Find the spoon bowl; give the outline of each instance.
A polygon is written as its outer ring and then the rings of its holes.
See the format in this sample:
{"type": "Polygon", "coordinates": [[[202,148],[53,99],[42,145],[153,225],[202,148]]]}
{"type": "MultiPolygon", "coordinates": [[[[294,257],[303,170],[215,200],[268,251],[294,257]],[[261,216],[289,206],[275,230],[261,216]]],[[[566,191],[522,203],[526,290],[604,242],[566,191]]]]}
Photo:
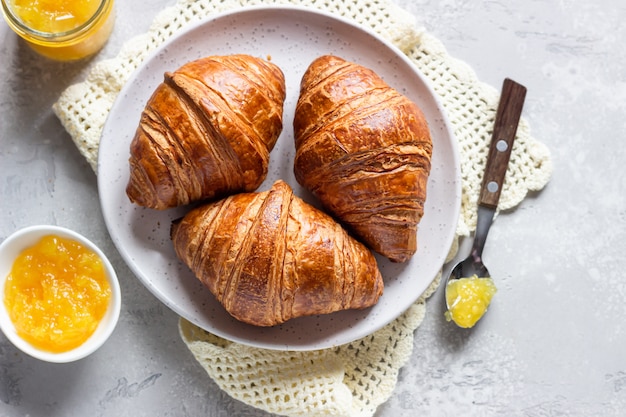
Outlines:
{"type": "Polygon", "coordinates": [[[473,246],[469,255],[464,259],[456,264],[448,278],[448,282],[452,279],[459,279],[466,277],[476,276],[490,278],[489,272],[482,260],[482,252],[488,231],[490,227],[493,217],[491,210],[482,206],[478,206],[478,219],[473,246]]]}
{"type": "Polygon", "coordinates": [[[482,259],[482,254],[488,233],[496,212],[516,133],[526,94],[526,88],[508,78],[503,81],[502,91],[498,107],[478,203],[478,215],[475,236],[469,256],[454,266],[445,283],[446,317],[461,327],[472,327],[485,313],[496,290],[488,270],[482,259]]]}

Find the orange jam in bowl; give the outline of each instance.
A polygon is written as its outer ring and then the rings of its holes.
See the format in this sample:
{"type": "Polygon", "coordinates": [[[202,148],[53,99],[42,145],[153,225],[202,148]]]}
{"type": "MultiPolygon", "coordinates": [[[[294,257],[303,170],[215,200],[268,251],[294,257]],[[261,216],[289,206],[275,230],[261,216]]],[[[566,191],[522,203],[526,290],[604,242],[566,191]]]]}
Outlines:
{"type": "Polygon", "coordinates": [[[4,332],[15,345],[35,357],[55,362],[63,362],[78,359],[94,351],[111,333],[119,315],[120,300],[118,283],[111,265],[101,252],[89,241],[66,229],[58,228],[47,231],[35,228],[6,240],[0,247],[2,301],[0,320],[4,332]]]}
{"type": "Polygon", "coordinates": [[[2,0],[2,11],[9,26],[35,50],[42,55],[55,60],[66,61],[81,59],[92,55],[101,49],[108,39],[112,31],[114,19],[113,5],[115,0],[2,0]]]}

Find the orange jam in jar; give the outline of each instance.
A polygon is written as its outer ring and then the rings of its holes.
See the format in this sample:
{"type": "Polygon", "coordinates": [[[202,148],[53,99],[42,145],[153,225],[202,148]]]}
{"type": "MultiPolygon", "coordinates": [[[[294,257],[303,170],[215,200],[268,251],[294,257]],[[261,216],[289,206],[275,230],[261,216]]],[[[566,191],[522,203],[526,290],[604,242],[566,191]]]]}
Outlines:
{"type": "Polygon", "coordinates": [[[48,235],[32,246],[22,251],[14,262],[5,284],[4,303],[18,335],[39,349],[52,352],[65,352],[80,346],[93,334],[107,310],[111,294],[111,290],[103,261],[97,254],[76,241],[54,235],[48,235]]]}
{"type": "Polygon", "coordinates": [[[21,37],[36,51],[42,55],[55,60],[66,61],[81,59],[92,55],[101,49],[108,39],[112,31],[114,19],[113,6],[114,0],[2,0],[2,9],[5,19],[11,28],[21,37]]]}

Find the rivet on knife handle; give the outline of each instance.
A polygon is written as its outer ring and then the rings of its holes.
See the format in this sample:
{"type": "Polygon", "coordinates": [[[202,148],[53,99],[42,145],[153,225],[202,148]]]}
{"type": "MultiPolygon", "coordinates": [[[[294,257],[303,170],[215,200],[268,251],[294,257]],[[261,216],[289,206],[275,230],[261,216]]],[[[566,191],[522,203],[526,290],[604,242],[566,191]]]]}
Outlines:
{"type": "Polygon", "coordinates": [[[503,183],[522,111],[526,93],[526,88],[512,80],[507,78],[503,83],[501,100],[498,107],[487,161],[491,161],[486,167],[479,199],[479,204],[496,210],[498,203],[503,183]]]}

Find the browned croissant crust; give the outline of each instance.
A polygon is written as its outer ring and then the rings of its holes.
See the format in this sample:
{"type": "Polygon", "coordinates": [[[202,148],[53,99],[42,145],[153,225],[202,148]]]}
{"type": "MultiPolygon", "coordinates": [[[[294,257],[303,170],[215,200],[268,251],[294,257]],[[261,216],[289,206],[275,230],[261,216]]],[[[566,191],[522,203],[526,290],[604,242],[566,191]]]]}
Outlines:
{"type": "Polygon", "coordinates": [[[296,197],[285,182],[278,180],[269,191],[257,193],[241,193],[194,209],[172,225],[171,235],[177,255],[209,289],[232,316],[241,321],[258,326],[272,326],[296,317],[329,313],[341,310],[366,308],[376,304],[383,290],[383,281],[373,254],[362,244],[348,235],[340,225],[329,216],[296,197]]]}
{"type": "Polygon", "coordinates": [[[294,128],[296,151],[294,171],[298,182],[317,196],[327,210],[337,218],[368,246],[393,261],[401,262],[409,259],[417,250],[417,226],[422,217],[432,152],[432,144],[428,125],[419,107],[397,91],[390,87],[372,70],[333,56],[324,56],[315,60],[302,77],[300,94],[295,113],[294,128]]]}
{"type": "Polygon", "coordinates": [[[187,63],[172,73],[165,73],[163,82],[158,86],[146,105],[130,148],[130,177],[126,191],[131,201],[142,206],[158,209],[174,207],[201,200],[220,197],[229,193],[255,190],[266,177],[270,153],[282,129],[283,104],[285,97],[285,82],[283,73],[275,64],[247,55],[209,56],[187,63]]]}

